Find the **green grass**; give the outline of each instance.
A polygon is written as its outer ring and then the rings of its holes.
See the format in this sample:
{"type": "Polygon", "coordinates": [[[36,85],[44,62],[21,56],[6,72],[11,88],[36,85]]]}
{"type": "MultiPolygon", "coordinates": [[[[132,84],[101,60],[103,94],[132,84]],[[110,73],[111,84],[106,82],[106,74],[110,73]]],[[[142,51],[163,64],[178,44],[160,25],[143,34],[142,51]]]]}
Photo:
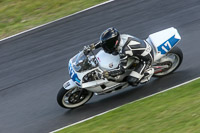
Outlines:
{"type": "Polygon", "coordinates": [[[77,132],[86,133],[145,133],[200,133],[200,79],[188,84],[160,94],[129,104],[123,106],[115,110],[87,121],[65,129],[58,132],[59,133],[79,133],[77,132]]]}
{"type": "Polygon", "coordinates": [[[107,0],[0,0],[0,38],[3,38],[20,32],[45,23],[49,22],[76,12],[92,6],[100,3],[105,1],[107,0]]]}

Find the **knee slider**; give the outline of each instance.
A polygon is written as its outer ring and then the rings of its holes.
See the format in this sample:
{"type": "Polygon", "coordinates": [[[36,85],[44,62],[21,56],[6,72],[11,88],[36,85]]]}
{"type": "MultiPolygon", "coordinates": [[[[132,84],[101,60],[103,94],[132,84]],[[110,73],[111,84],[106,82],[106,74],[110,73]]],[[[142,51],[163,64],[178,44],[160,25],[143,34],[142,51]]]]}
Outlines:
{"type": "Polygon", "coordinates": [[[131,76],[128,76],[127,79],[127,81],[129,84],[134,86],[138,84],[139,79],[131,76]]]}

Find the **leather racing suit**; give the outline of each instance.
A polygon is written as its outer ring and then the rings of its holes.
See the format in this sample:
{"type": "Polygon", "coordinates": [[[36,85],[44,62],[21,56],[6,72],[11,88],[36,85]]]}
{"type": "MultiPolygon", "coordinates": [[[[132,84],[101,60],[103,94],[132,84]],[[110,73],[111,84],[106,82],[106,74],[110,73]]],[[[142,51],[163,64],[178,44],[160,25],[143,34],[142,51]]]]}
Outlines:
{"type": "MultiPolygon", "coordinates": [[[[149,67],[151,64],[153,60],[153,52],[152,48],[147,42],[133,36],[132,36],[125,34],[121,34],[120,36],[120,40],[119,45],[117,49],[116,53],[113,53],[114,55],[119,54],[120,58],[120,63],[118,68],[110,71],[108,72],[110,77],[111,76],[114,77],[120,75],[124,73],[128,66],[127,67],[128,58],[133,57],[138,60],[139,60],[139,64],[136,67],[130,74],[127,78],[128,83],[131,85],[136,85],[140,82],[141,83],[148,81],[153,74],[154,73],[154,69],[149,67]]],[[[93,49],[96,49],[101,47],[101,43],[96,43],[95,45],[94,43],[93,49]]]]}

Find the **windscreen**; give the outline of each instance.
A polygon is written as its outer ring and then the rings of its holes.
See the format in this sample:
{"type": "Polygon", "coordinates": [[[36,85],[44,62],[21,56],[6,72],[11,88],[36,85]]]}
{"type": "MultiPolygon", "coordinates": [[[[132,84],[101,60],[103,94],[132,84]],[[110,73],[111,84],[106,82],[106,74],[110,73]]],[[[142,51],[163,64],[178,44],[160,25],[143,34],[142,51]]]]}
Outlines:
{"type": "Polygon", "coordinates": [[[83,52],[78,53],[76,56],[73,57],[72,61],[73,67],[75,71],[80,72],[91,69],[92,67],[93,69],[93,67],[89,61],[87,57],[88,56],[85,56],[83,52]]]}

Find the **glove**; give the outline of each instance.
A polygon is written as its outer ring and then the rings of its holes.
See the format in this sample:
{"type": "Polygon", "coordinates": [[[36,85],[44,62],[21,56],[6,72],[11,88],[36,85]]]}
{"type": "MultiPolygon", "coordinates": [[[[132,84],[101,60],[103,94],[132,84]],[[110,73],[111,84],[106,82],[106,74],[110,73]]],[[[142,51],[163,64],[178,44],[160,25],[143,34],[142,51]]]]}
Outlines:
{"type": "Polygon", "coordinates": [[[91,51],[90,46],[84,46],[84,47],[83,51],[84,55],[88,55],[90,52],[91,51]]]}
{"type": "Polygon", "coordinates": [[[106,78],[110,77],[109,76],[109,72],[108,71],[104,71],[103,73],[103,77],[106,78]]]}
{"type": "Polygon", "coordinates": [[[86,46],[84,46],[83,52],[86,56],[87,55],[91,52],[90,51],[95,49],[95,44],[93,42],[93,44],[86,46]]]}

